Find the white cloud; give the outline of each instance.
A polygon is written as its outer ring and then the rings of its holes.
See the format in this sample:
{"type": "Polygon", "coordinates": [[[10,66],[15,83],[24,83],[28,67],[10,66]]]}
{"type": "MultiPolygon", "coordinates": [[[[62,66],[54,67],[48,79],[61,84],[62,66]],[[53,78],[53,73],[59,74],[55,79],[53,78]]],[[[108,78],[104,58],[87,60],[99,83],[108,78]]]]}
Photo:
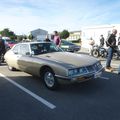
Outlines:
{"type": "Polygon", "coordinates": [[[25,33],[25,34],[34,29],[39,28],[48,30],[50,32],[56,30],[60,31],[64,29],[73,30],[80,30],[81,27],[89,25],[109,23],[115,22],[119,21],[120,16],[118,12],[115,11],[119,10],[119,0],[118,2],[110,3],[112,2],[105,3],[101,0],[101,1],[90,0],[84,1],[74,0],[76,1],[70,0],[43,0],[35,0],[37,1],[31,0],[3,0],[5,1],[1,1],[0,10],[0,29],[7,27],[19,34],[25,33]],[[117,17],[118,16],[117,20],[113,17],[117,17]],[[8,9],[3,9],[6,8],[8,9]]]}

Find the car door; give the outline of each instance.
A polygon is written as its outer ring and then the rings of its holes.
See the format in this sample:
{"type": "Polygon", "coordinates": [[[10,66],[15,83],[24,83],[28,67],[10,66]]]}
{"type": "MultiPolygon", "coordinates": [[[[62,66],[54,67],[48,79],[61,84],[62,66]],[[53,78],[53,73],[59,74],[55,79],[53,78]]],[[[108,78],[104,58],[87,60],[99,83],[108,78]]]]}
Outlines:
{"type": "Polygon", "coordinates": [[[35,75],[39,75],[39,67],[40,69],[39,65],[38,58],[33,55],[32,54],[33,50],[32,52],[30,44],[22,44],[20,47],[20,52],[21,56],[19,60],[18,61],[19,69],[25,72],[35,75]]]}
{"type": "Polygon", "coordinates": [[[8,51],[9,52],[8,56],[9,60],[7,61],[9,65],[15,68],[19,69],[18,63],[18,59],[21,57],[20,52],[20,44],[16,45],[12,50],[8,51]]]}
{"type": "Polygon", "coordinates": [[[18,65],[20,69],[20,70],[25,71],[27,72],[30,66],[31,63],[32,65],[32,60],[31,56],[32,58],[30,51],[29,44],[21,44],[20,47],[20,51],[19,55],[20,53],[20,58],[18,60],[18,65]]]}

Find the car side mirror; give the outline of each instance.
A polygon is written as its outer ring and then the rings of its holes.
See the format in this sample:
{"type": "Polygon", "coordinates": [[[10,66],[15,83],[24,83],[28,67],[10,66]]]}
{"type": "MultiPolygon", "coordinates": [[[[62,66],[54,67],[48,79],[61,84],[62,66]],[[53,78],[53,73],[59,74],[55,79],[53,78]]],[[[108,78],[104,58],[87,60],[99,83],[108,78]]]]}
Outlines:
{"type": "Polygon", "coordinates": [[[33,52],[32,50],[31,55],[35,55],[34,50],[33,52]]]}

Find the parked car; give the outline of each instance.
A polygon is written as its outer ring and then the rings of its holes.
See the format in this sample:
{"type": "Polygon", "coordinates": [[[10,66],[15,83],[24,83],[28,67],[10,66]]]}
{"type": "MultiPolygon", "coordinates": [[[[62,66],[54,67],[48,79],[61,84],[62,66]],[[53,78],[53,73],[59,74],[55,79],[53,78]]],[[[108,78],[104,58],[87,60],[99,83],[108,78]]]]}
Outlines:
{"type": "Polygon", "coordinates": [[[15,40],[7,39],[3,39],[3,41],[4,41],[7,48],[9,49],[13,47],[17,42],[15,40]]]}
{"type": "Polygon", "coordinates": [[[2,52],[1,56],[0,63],[4,63],[4,56],[7,50],[8,51],[10,48],[11,47],[7,44],[6,43],[4,39],[1,40],[3,41],[5,45],[5,50],[2,52]]]}
{"type": "Polygon", "coordinates": [[[23,43],[19,43],[13,46],[10,50],[6,52],[5,57],[5,59],[9,69],[10,70],[12,71],[17,69],[33,75],[39,76],[44,82],[47,88],[51,89],[52,90],[56,89],[59,86],[60,80],[64,80],[72,82],[73,81],[78,81],[83,82],[90,79],[100,77],[100,76],[102,72],[103,68],[99,60],[98,59],[91,56],[81,54],[77,54],[69,52],[65,52],[60,48],[56,46],[53,42],[27,42],[23,43]]]}
{"type": "Polygon", "coordinates": [[[64,51],[73,52],[79,51],[81,47],[69,41],[65,40],[62,39],[61,42],[61,47],[64,51]]]}

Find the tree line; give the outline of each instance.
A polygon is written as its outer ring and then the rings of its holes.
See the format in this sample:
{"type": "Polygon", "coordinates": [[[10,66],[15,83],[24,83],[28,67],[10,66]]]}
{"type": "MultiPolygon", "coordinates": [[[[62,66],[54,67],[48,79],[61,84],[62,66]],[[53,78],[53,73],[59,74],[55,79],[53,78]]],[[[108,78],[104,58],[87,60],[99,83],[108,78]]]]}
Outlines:
{"type": "MultiPolygon", "coordinates": [[[[10,28],[6,28],[2,30],[1,29],[0,33],[2,36],[9,37],[11,39],[19,41],[18,42],[23,40],[24,39],[28,39],[32,40],[33,38],[33,37],[30,33],[27,37],[27,35],[17,35],[12,31],[8,29],[10,28]]],[[[61,32],[59,32],[61,39],[65,39],[69,37],[70,33],[69,34],[68,30],[64,30],[61,32]]]]}

